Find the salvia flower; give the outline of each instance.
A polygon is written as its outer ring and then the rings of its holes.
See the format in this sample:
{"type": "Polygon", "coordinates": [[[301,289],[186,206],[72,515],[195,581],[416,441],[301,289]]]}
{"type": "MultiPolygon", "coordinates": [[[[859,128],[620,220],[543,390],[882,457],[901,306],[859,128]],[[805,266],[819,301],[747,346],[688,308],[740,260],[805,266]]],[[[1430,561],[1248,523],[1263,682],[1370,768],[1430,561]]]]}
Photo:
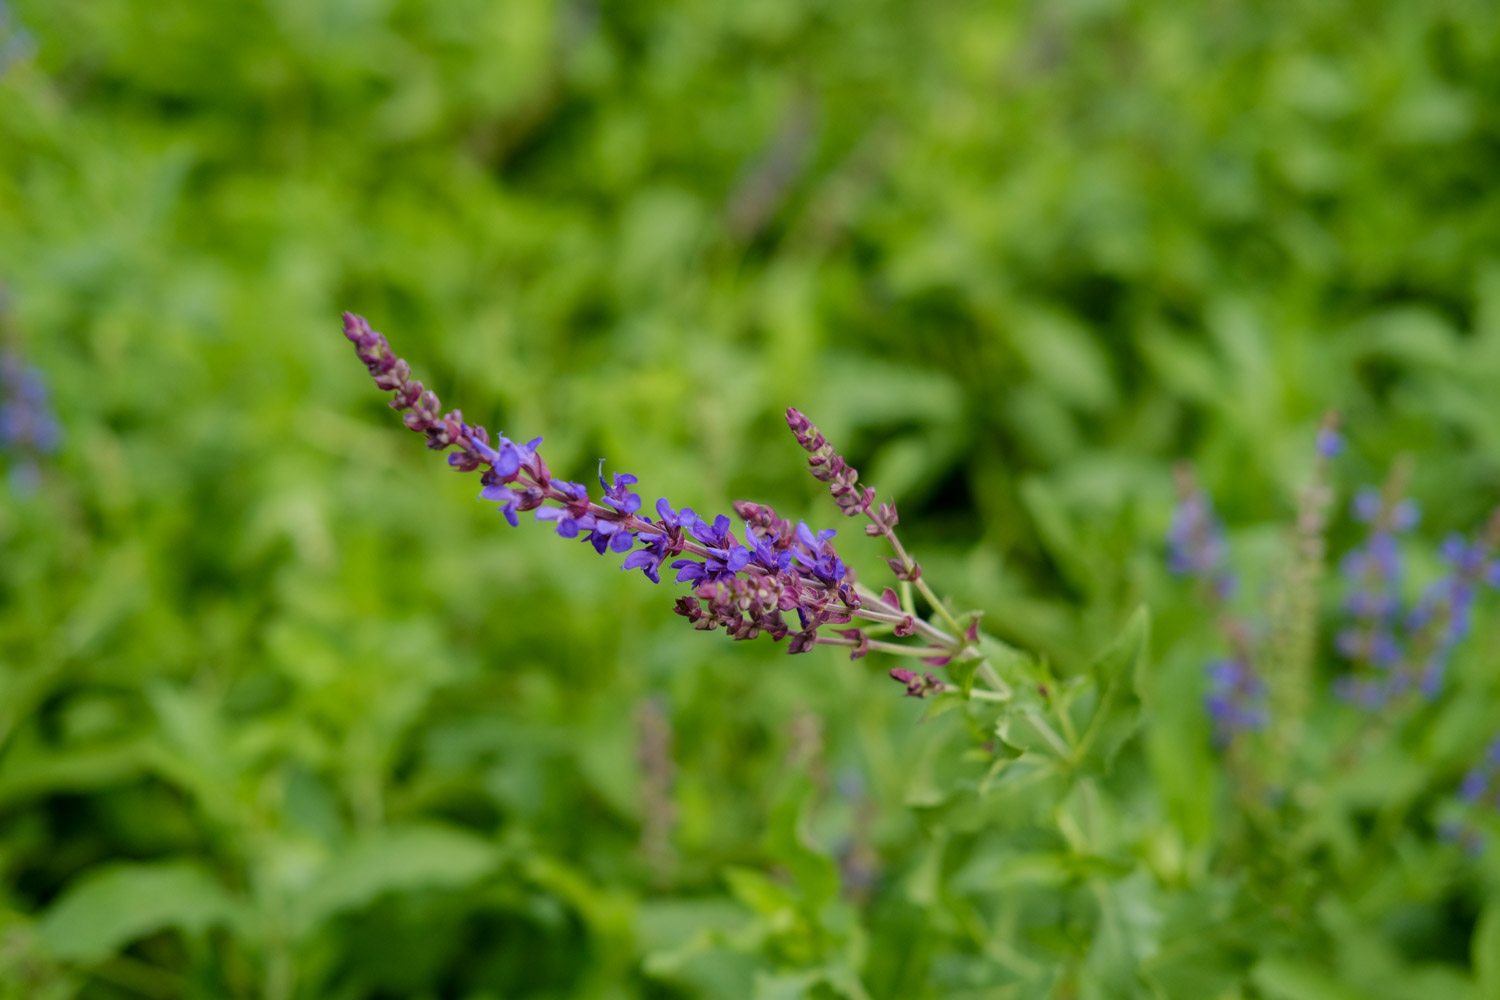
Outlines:
{"type": "Polygon", "coordinates": [[[1472,541],[1457,534],[1449,536],[1441,546],[1440,555],[1450,565],[1446,575],[1430,585],[1417,605],[1407,615],[1406,626],[1409,635],[1407,669],[1424,694],[1431,697],[1440,689],[1449,656],[1470,630],[1473,605],[1482,585],[1500,586],[1500,563],[1493,558],[1496,542],[1500,540],[1500,509],[1496,509],[1484,534],[1472,541]]]}
{"type": "MultiPolygon", "coordinates": [[[[858,475],[802,412],[788,407],[785,420],[802,448],[809,453],[808,466],[817,480],[827,483],[836,502],[847,516],[863,515],[871,522],[863,528],[869,537],[885,537],[895,555],[886,562],[898,580],[911,584],[953,633],[945,632],[905,612],[900,602],[881,600],[862,611],[862,616],[893,625],[899,637],[918,631],[938,645],[923,651],[904,650],[905,655],[918,655],[927,665],[938,666],[977,656],[978,629],[966,629],[922,577],[922,567],[909,555],[894,529],[900,521],[895,503],[887,501],[876,504],[875,489],[859,484],[858,475]]],[[[846,578],[846,569],[828,542],[833,532],[814,533],[803,524],[795,532],[800,547],[793,550],[794,560],[830,587],[846,578]]],[[[867,649],[897,650],[902,648],[883,643],[866,644],[868,640],[845,635],[842,639],[820,638],[818,642],[853,646],[852,656],[862,656],[867,649]]],[[[981,662],[977,670],[987,685],[1000,690],[1004,684],[988,663],[981,662]]],[[[787,534],[784,524],[777,528],[778,538],[787,534]]],[[[791,544],[783,539],[778,544],[791,544]]]]}
{"type": "Polygon", "coordinates": [[[1340,566],[1348,587],[1343,607],[1350,623],[1337,634],[1337,649],[1353,670],[1335,681],[1335,692],[1344,699],[1365,707],[1377,707],[1403,691],[1407,682],[1398,667],[1405,653],[1401,631],[1403,562],[1397,536],[1414,528],[1420,518],[1415,502],[1402,496],[1406,478],[1406,466],[1397,464],[1383,489],[1368,485],[1357,492],[1351,504],[1354,519],[1369,526],[1366,540],[1346,554],[1340,566]]]}
{"type": "MultiPolygon", "coordinates": [[[[833,547],[833,530],[817,532],[801,523],[794,527],[768,506],[742,501],[734,506],[744,524],[743,536],[737,535],[727,515],[704,519],[689,508],[675,508],[665,497],[656,501],[656,518],[643,514],[637,476],[616,472],[607,480],[600,462],[598,499],[583,484],[554,478],[539,450],[541,437],[521,444],[466,421],[458,409],[444,413],[437,395],[412,376],[410,367],[361,316],[345,313],[343,330],[378,387],[393,394],[391,402],[409,429],[422,434],[432,450],[451,450],[447,462],[458,472],[480,472],[481,499],[494,503],[513,527],[523,512],[534,511],[537,520],[551,524],[557,536],[589,542],[598,553],[626,555],[621,569],[640,571],[655,584],[664,564],[676,571],[676,581],[692,585],[692,595],[679,598],[675,610],[703,630],[723,629],[735,639],[751,639],[763,633],[788,641],[789,652],[805,652],[820,643],[852,647],[856,657],[871,648],[868,640],[856,641],[851,629],[836,637],[819,635],[824,626],[849,624],[858,617],[903,628],[902,636],[922,630],[927,638],[942,641],[946,634],[876,599],[867,610],[854,584],[854,576],[833,547]]],[[[819,477],[831,483],[847,514],[870,508],[874,492],[857,490],[857,476],[809,426],[819,477]]],[[[907,648],[880,642],[880,649],[916,656],[930,656],[936,647],[907,648]]]]}
{"type": "Polygon", "coordinates": [[[1479,761],[1467,771],[1459,786],[1458,799],[1462,806],[1459,814],[1439,824],[1440,836],[1462,848],[1468,853],[1476,856],[1483,852],[1482,818],[1487,814],[1500,813],[1500,738],[1495,738],[1479,761]]]}
{"type": "Polygon", "coordinates": [[[1238,734],[1246,731],[1263,729],[1268,724],[1267,690],[1249,660],[1241,655],[1212,662],[1208,668],[1210,687],[1205,704],[1214,726],[1216,744],[1223,746],[1229,744],[1238,734]]]}
{"type": "Polygon", "coordinates": [[[1172,573],[1201,581],[1217,600],[1226,600],[1233,591],[1234,578],[1227,566],[1228,549],[1222,524],[1215,512],[1210,497],[1197,482],[1189,466],[1181,465],[1176,471],[1178,499],[1167,533],[1168,565],[1172,573]]]}
{"type": "Polygon", "coordinates": [[[24,490],[34,489],[39,479],[41,458],[58,451],[62,438],[61,427],[51,408],[46,384],[40,370],[23,362],[12,350],[0,351],[0,450],[11,458],[10,474],[13,484],[24,490]]]}
{"type": "Polygon", "coordinates": [[[1317,433],[1315,446],[1318,456],[1325,460],[1330,460],[1339,456],[1344,451],[1344,441],[1335,424],[1326,420],[1317,433]]]}
{"type": "MultiPolygon", "coordinates": [[[[673,609],[701,630],[722,629],[734,639],[751,639],[763,633],[787,642],[788,653],[806,652],[818,644],[846,647],[854,659],[873,650],[919,658],[932,667],[977,656],[977,629],[964,630],[920,578],[921,572],[893,532],[898,519],[894,503],[874,504],[874,490],[859,486],[856,473],[798,411],[788,410],[788,420],[810,458],[815,476],[827,483],[845,514],[866,514],[872,522],[865,531],[887,537],[897,553],[891,564],[900,579],[913,582],[956,633],[950,634],[908,612],[889,589],[882,596],[856,589],[855,577],[833,546],[833,530],[816,531],[801,522],[794,526],[769,506],[742,500],[733,505],[745,528],[739,535],[725,514],[707,520],[688,508],[677,509],[664,497],[655,504],[656,519],[644,513],[635,475],[617,472],[606,480],[602,460],[598,471],[601,493],[596,500],[583,484],[554,478],[539,449],[541,437],[522,444],[467,422],[458,409],[444,413],[437,395],[412,376],[411,368],[361,316],[344,313],[344,333],[379,388],[393,393],[390,406],[403,413],[403,422],[434,450],[449,451],[448,463],[456,472],[480,472],[480,499],[494,503],[513,527],[528,510],[560,536],[590,543],[597,552],[625,555],[621,569],[638,569],[655,584],[665,564],[676,571],[676,581],[692,586],[691,594],[680,597],[673,609]],[[861,627],[821,632],[827,626],[850,625],[857,618],[891,629],[899,639],[920,634],[930,645],[915,646],[872,640],[861,627]]],[[[923,691],[949,690],[933,679],[923,691]]]]}

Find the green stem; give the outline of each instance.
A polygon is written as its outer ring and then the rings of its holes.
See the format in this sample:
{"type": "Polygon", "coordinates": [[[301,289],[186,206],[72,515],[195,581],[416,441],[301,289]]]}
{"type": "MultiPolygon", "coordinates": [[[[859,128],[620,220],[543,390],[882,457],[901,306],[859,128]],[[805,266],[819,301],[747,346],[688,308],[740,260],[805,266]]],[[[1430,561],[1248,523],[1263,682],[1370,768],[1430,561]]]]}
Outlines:
{"type": "MultiPolygon", "coordinates": [[[[957,639],[907,610],[900,614],[878,611],[866,605],[853,612],[856,616],[899,625],[907,616],[911,616],[917,632],[936,643],[950,647],[958,647],[961,642],[957,639]]],[[[881,595],[861,584],[856,584],[856,591],[862,597],[880,603],[885,608],[881,595]]]]}
{"type": "Polygon", "coordinates": [[[1000,676],[988,660],[982,660],[977,669],[978,675],[991,687],[998,691],[1004,692],[1008,698],[1011,692],[1011,688],[1000,676]]]}
{"type": "MultiPolygon", "coordinates": [[[[951,655],[951,650],[945,647],[911,646],[868,639],[865,646],[872,651],[878,651],[900,656],[919,658],[931,658],[951,655]]],[[[839,637],[818,636],[815,641],[818,644],[847,647],[856,647],[860,645],[858,640],[839,637]]]]}
{"type": "Polygon", "coordinates": [[[932,590],[925,580],[919,577],[914,583],[923,596],[950,628],[960,635],[964,634],[964,626],[960,624],[943,603],[932,590]]]}
{"type": "Polygon", "coordinates": [[[1071,762],[1073,756],[1071,747],[1046,721],[1039,713],[1028,713],[1028,719],[1062,760],[1071,762]]]}
{"type": "Polygon", "coordinates": [[[1079,747],[1078,735],[1071,718],[1066,711],[1054,705],[1054,710],[1063,730],[1064,735],[1070,747],[1079,747]]]}

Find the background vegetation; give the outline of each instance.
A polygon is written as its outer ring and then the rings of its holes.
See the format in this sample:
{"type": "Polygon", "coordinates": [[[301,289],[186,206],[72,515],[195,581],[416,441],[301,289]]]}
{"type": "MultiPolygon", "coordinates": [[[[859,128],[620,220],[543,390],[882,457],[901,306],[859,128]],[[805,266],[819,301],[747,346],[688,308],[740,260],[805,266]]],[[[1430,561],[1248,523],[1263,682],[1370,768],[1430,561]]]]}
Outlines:
{"type": "MultiPolygon", "coordinates": [[[[1341,410],[1351,445],[1337,468],[1342,494],[1411,453],[1426,542],[1477,523],[1500,496],[1500,7],[1477,1],[1185,5],[1162,0],[1049,2],[290,0],[16,0],[6,29],[33,39],[0,79],[0,266],[21,351],[48,374],[67,439],[36,492],[0,491],[0,988],[9,997],[1265,997],[1500,997],[1496,854],[1470,855],[1432,834],[1462,777],[1499,726],[1494,626],[1481,614],[1442,701],[1380,743],[1370,763],[1296,787],[1297,837],[1257,841],[1243,827],[1201,708],[1213,639],[1191,594],[1162,568],[1173,460],[1191,458],[1232,525],[1251,608],[1264,597],[1321,414],[1341,410]],[[842,532],[844,555],[876,578],[883,553],[838,519],[779,418],[799,405],[902,510],[905,537],[939,590],[1067,675],[1081,671],[1144,601],[1153,610],[1146,727],[1117,763],[1108,852],[1037,832],[1026,801],[976,796],[963,712],[931,718],[882,674],[895,663],[727,642],[670,614],[674,594],[525,522],[513,531],[385,411],[337,327],[341,308],[366,313],[447,402],[522,439],[541,433],[554,468],[583,480],[603,455],[656,495],[709,512],[750,497],[842,532]]],[[[1352,727],[1348,711],[1326,706],[1314,733],[1352,727]]],[[[1330,648],[1317,667],[1321,691],[1337,670],[1330,648]]]]}

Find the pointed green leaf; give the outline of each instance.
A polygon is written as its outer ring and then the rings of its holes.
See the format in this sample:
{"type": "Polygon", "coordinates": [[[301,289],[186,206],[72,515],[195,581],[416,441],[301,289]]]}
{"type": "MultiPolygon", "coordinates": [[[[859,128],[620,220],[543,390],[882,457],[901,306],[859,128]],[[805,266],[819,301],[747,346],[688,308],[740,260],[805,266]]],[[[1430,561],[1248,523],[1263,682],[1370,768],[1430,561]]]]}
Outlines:
{"type": "Polygon", "coordinates": [[[462,829],[431,825],[386,828],[359,837],[343,851],[334,857],[304,894],[297,907],[301,929],[308,930],[336,913],[363,907],[384,893],[430,889],[457,888],[473,884],[487,876],[500,862],[500,852],[485,839],[462,829]]]}
{"type": "Polygon", "coordinates": [[[1267,959],[1257,964],[1252,972],[1252,980],[1260,992],[1269,1000],[1360,1000],[1364,994],[1345,986],[1329,975],[1307,965],[1287,960],[1267,959]]]}
{"type": "Polygon", "coordinates": [[[1076,755],[1079,764],[1093,771],[1103,772],[1108,770],[1122,745],[1134,733],[1140,722],[1142,713],[1141,682],[1148,661],[1150,628],[1148,611],[1143,607],[1134,613],[1122,633],[1091,665],[1090,675],[1098,693],[1098,700],[1087,727],[1080,736],[1076,755]]]}
{"type": "Polygon", "coordinates": [[[43,915],[38,925],[41,939],[51,953],[61,959],[84,963],[101,962],[136,939],[170,928],[197,934],[211,925],[234,923],[240,911],[230,894],[204,870],[188,862],[120,864],[93,870],[71,884],[43,915]]]}
{"type": "Polygon", "coordinates": [[[804,814],[816,791],[811,781],[799,775],[783,793],[773,807],[766,839],[766,848],[792,875],[809,907],[816,909],[839,895],[840,879],[837,864],[828,856],[814,847],[806,833],[804,814]]]}

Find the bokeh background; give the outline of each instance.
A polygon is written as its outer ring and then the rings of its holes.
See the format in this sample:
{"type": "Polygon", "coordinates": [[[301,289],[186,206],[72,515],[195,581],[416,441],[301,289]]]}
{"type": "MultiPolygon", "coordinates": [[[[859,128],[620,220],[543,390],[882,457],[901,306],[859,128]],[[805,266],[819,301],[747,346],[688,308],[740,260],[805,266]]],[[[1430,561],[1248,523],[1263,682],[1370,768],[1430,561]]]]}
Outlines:
{"type": "MultiPolygon", "coordinates": [[[[1021,875],[970,862],[977,837],[946,828],[928,772],[968,736],[900,695],[877,655],[857,662],[694,632],[669,611],[675,594],[528,523],[512,529],[398,423],[340,335],[339,310],[363,312],[450,405],[521,440],[541,434],[553,468],[586,481],[602,456],[656,496],[709,513],[749,497],[841,532],[845,557],[876,579],[883,553],[840,519],[780,420],[786,405],[802,407],[901,511],[906,539],[938,589],[1000,636],[1075,671],[1146,601],[1157,614],[1154,668],[1170,698],[1152,747],[1187,852],[1213,835],[1216,773],[1201,704],[1203,644],[1177,643],[1200,618],[1160,565],[1176,459],[1193,459],[1252,566],[1272,564],[1319,419],[1337,408],[1351,441],[1339,474],[1354,485],[1409,453],[1432,537],[1477,523],[1500,492],[1500,8],[1480,0],[1199,4],[1138,0],[1037,2],[442,0],[12,0],[0,97],[0,281],[10,294],[12,343],[47,375],[67,438],[35,491],[0,490],[0,990],[8,997],[1004,997],[1005,952],[975,914],[1021,875]],[[834,883],[822,925],[787,924],[783,875],[819,863],[834,883]]],[[[1469,937],[1485,897],[1477,884],[1416,911],[1417,930],[1356,954],[1380,981],[1348,996],[1472,996],[1469,937]]],[[[1235,985],[1256,959],[1252,933],[1236,968],[1153,986],[1156,996],[1345,996],[1235,985]]],[[[1478,705],[1493,703],[1493,633],[1483,630],[1464,660],[1478,705]]],[[[1478,713],[1434,772],[1450,786],[1495,717],[1478,713]]]]}

